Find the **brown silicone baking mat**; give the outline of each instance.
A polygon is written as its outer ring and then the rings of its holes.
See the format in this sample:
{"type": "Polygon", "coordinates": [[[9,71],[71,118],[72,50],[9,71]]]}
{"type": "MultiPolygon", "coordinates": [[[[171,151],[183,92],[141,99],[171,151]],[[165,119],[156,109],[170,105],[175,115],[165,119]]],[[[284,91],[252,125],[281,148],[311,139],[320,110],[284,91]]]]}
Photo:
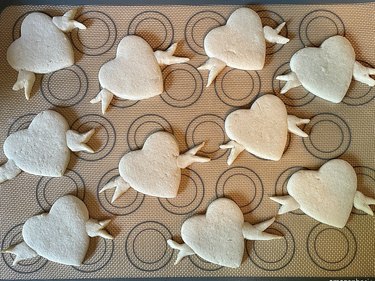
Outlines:
{"type": "MultiPolygon", "coordinates": [[[[5,8],[0,17],[0,146],[11,132],[27,127],[35,115],[43,110],[52,109],[63,114],[73,129],[83,132],[91,128],[98,130],[89,143],[96,150],[95,154],[73,153],[65,177],[57,178],[38,177],[24,173],[0,186],[0,242],[3,249],[21,240],[22,224],[31,216],[48,210],[55,200],[65,194],[74,194],[85,201],[92,217],[102,219],[109,218],[113,220],[108,229],[115,237],[114,241],[92,238],[85,265],[78,267],[63,266],[38,257],[12,266],[13,257],[9,254],[0,254],[0,279],[55,279],[157,277],[233,277],[275,276],[280,277],[305,276],[375,276],[375,218],[354,209],[346,228],[338,229],[321,224],[298,211],[278,217],[268,232],[283,234],[284,240],[247,242],[242,266],[237,269],[229,269],[208,263],[196,256],[186,257],[177,266],[173,265],[177,253],[166,245],[166,239],[179,237],[181,224],[190,216],[203,212],[215,198],[225,196],[234,199],[241,207],[247,221],[254,223],[273,217],[277,212],[279,206],[267,197],[285,193],[285,185],[290,175],[301,167],[317,168],[329,159],[341,158],[351,162],[358,175],[358,189],[368,196],[375,197],[374,125],[375,115],[375,89],[354,81],[342,103],[334,104],[315,97],[300,87],[283,96],[279,95],[281,84],[274,77],[289,70],[288,61],[294,52],[305,46],[318,46],[324,39],[336,34],[345,35],[354,46],[358,60],[367,65],[375,65],[375,19],[374,15],[375,3],[339,5],[272,5],[250,6],[259,13],[264,24],[275,26],[286,20],[288,27],[281,32],[292,40],[285,46],[268,44],[265,68],[261,71],[244,71],[225,68],[210,87],[206,88],[207,73],[195,69],[207,59],[203,47],[204,36],[212,28],[223,24],[236,6],[84,6],[76,17],[89,28],[83,31],[73,31],[70,35],[75,51],[76,65],[44,76],[38,75],[30,101],[26,101],[22,92],[11,91],[18,74],[6,63],[6,51],[11,42],[20,36],[20,27],[23,19],[30,11],[42,11],[52,16],[61,14],[71,8],[67,6],[16,6],[5,8]],[[193,165],[184,170],[178,198],[168,200],[145,196],[130,190],[112,205],[110,201],[113,190],[98,195],[99,190],[111,179],[118,175],[118,162],[124,153],[141,148],[147,136],[158,129],[174,132],[182,151],[203,141],[208,141],[202,152],[213,159],[210,163],[193,165]],[[192,58],[188,63],[164,67],[165,92],[160,96],[137,102],[115,99],[105,115],[101,114],[100,105],[88,103],[99,91],[98,72],[101,65],[114,57],[119,41],[128,34],[139,34],[155,49],[165,49],[174,42],[180,43],[175,54],[192,58]],[[290,136],[285,154],[279,162],[265,161],[243,152],[231,167],[226,164],[228,153],[217,148],[228,140],[224,132],[224,118],[237,107],[248,108],[260,93],[273,93],[283,99],[289,113],[312,121],[303,129],[311,135],[306,139],[290,136]]],[[[1,151],[0,160],[3,164],[7,160],[1,151]]]]}

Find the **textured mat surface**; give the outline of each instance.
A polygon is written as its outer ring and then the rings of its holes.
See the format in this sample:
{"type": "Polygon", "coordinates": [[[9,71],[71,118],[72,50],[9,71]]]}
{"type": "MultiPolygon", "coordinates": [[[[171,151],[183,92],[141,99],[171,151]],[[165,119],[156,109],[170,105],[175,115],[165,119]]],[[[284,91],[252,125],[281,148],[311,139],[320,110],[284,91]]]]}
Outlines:
{"type": "MultiPolygon", "coordinates": [[[[20,241],[22,225],[28,217],[48,210],[58,197],[71,192],[85,201],[92,217],[114,219],[108,230],[117,238],[113,241],[92,239],[85,265],[79,268],[64,266],[38,258],[12,266],[13,257],[8,254],[0,254],[0,279],[100,278],[205,276],[374,276],[375,219],[354,209],[345,229],[336,229],[320,224],[298,211],[279,217],[271,227],[270,232],[284,235],[284,239],[273,241],[247,241],[243,264],[239,269],[226,269],[208,263],[195,256],[187,257],[177,266],[172,265],[177,255],[166,244],[166,239],[179,237],[182,221],[196,213],[203,212],[211,201],[218,197],[225,196],[233,199],[240,205],[247,221],[254,223],[270,218],[277,213],[278,205],[267,198],[272,195],[285,193],[285,185],[290,175],[301,167],[316,168],[332,158],[341,158],[350,162],[358,173],[359,190],[369,196],[375,197],[375,146],[374,142],[375,90],[353,81],[349,91],[342,103],[333,104],[320,99],[298,87],[285,96],[278,95],[282,85],[274,77],[289,70],[288,61],[294,52],[305,46],[319,45],[324,39],[336,34],[344,35],[353,43],[358,61],[375,66],[374,15],[375,3],[369,4],[310,6],[274,5],[252,6],[262,18],[263,24],[275,26],[283,21],[287,21],[287,28],[282,33],[292,39],[286,46],[267,45],[266,65],[262,71],[243,71],[225,68],[212,86],[206,88],[207,73],[195,69],[207,59],[202,46],[205,34],[214,27],[223,24],[236,6],[174,6],[121,7],[91,6],[83,7],[77,18],[89,28],[84,31],[73,31],[70,36],[75,49],[76,65],[47,75],[37,77],[31,101],[26,101],[22,93],[11,90],[18,74],[6,63],[6,49],[13,40],[19,37],[22,19],[29,11],[43,11],[50,15],[60,15],[71,7],[31,6],[8,7],[1,15],[0,25],[0,146],[10,133],[26,127],[37,113],[46,109],[54,109],[65,116],[72,128],[82,132],[93,127],[98,131],[89,143],[97,152],[91,155],[84,153],[73,153],[66,176],[59,178],[37,177],[24,173],[0,186],[0,243],[3,248],[20,241]],[[195,164],[184,170],[179,195],[176,199],[168,200],[148,197],[130,190],[114,204],[109,203],[113,192],[97,193],[109,180],[118,175],[118,162],[125,152],[141,148],[149,133],[162,129],[175,133],[182,151],[205,140],[207,145],[202,152],[214,160],[208,164],[195,164]],[[165,49],[174,42],[179,42],[177,55],[191,57],[190,63],[164,67],[165,91],[161,96],[138,102],[114,100],[106,115],[101,115],[100,106],[88,103],[99,91],[98,72],[101,65],[115,56],[117,44],[126,34],[137,34],[146,39],[154,49],[165,49]],[[264,161],[244,152],[229,168],[226,163],[227,152],[217,149],[227,139],[223,128],[225,117],[237,107],[247,108],[259,93],[273,93],[281,97],[290,113],[312,121],[303,129],[311,135],[306,139],[290,136],[285,154],[280,162],[264,161]]],[[[0,162],[7,160],[1,151],[0,162]]]]}

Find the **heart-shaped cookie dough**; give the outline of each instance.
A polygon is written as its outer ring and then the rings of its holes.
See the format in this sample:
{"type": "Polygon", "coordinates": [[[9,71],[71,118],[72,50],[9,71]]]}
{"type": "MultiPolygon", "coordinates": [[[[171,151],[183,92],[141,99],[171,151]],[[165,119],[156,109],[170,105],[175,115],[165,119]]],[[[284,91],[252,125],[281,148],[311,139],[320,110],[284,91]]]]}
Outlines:
{"type": "Polygon", "coordinates": [[[165,198],[172,198],[177,196],[181,178],[181,168],[185,168],[195,162],[208,162],[210,159],[194,155],[203,147],[204,143],[198,146],[193,148],[184,154],[180,155],[178,144],[175,138],[172,134],[165,132],[156,132],[147,138],[143,147],[141,150],[130,152],[123,156],[119,164],[119,169],[120,177],[108,183],[100,192],[113,188],[116,188],[112,201],[113,202],[131,186],[137,191],[148,195],[165,198]]]}
{"type": "Polygon", "coordinates": [[[7,51],[7,61],[19,74],[17,81],[13,87],[14,90],[25,89],[25,95],[28,100],[35,78],[34,73],[46,74],[70,66],[74,64],[74,55],[72,46],[70,41],[63,31],[69,31],[75,28],[85,29],[85,26],[73,20],[77,10],[71,10],[61,17],[54,17],[53,19],[44,13],[34,12],[27,15],[23,21],[21,27],[21,37],[14,41],[9,47],[7,51]]]}
{"type": "Polygon", "coordinates": [[[369,77],[369,75],[375,75],[375,69],[365,67],[355,60],[355,52],[350,42],[345,37],[339,36],[333,36],[324,41],[319,48],[307,47],[296,52],[292,57],[290,63],[291,73],[279,76],[276,78],[287,82],[280,93],[285,93],[290,89],[301,85],[307,90],[317,96],[334,103],[338,103],[342,101],[348,90],[353,76],[353,78],[372,87],[375,85],[375,80],[369,77]]]}
{"type": "Polygon", "coordinates": [[[117,51],[116,58],[104,64],[99,71],[99,82],[103,89],[90,103],[96,103],[102,101],[102,112],[104,114],[114,95],[122,99],[139,100],[150,98],[159,95],[163,92],[163,80],[160,65],[169,65],[177,63],[182,63],[190,60],[186,58],[174,57],[173,55],[177,47],[176,43],[171,46],[166,52],[158,51],[154,52],[150,46],[145,40],[138,36],[130,35],[122,39],[118,46],[117,51]]]}
{"type": "Polygon", "coordinates": [[[44,176],[59,177],[63,175],[69,162],[70,156],[70,150],[75,151],[84,151],[92,153],[92,149],[85,144],[90,138],[94,132],[93,130],[81,135],[74,131],[69,130],[69,126],[64,117],[55,111],[48,110],[40,113],[35,117],[27,129],[18,131],[8,136],[4,143],[4,152],[8,160],[8,166],[0,167],[0,182],[10,179],[17,175],[22,170],[31,174],[44,176]]]}
{"type": "Polygon", "coordinates": [[[225,130],[228,136],[232,141],[225,145],[220,146],[224,149],[231,148],[233,153],[228,161],[229,166],[241,151],[245,150],[261,158],[278,161],[282,156],[286,145],[287,139],[288,129],[294,133],[304,137],[308,136],[295,125],[297,125],[310,122],[306,119],[299,119],[294,116],[288,116],[285,105],[279,98],[273,95],[268,94],[260,97],[254,102],[250,109],[243,109],[237,110],[228,115],[225,121],[225,130]]]}
{"type": "Polygon", "coordinates": [[[338,159],[327,161],[318,171],[303,170],[299,170],[291,176],[287,184],[287,190],[290,196],[273,197],[270,199],[282,204],[279,214],[285,213],[299,208],[306,214],[320,222],[336,227],[341,228],[345,226],[352,210],[353,205],[369,214],[373,213],[368,205],[375,204],[375,199],[370,198],[365,196],[357,190],[357,177],[354,169],[348,162],[338,159]]]}
{"type": "Polygon", "coordinates": [[[33,12],[26,16],[21,25],[21,37],[14,41],[9,47],[7,53],[7,59],[9,64],[17,71],[24,70],[35,73],[39,73],[43,74],[48,73],[70,66],[74,64],[74,55],[72,46],[67,36],[59,29],[55,25],[52,21],[51,17],[43,13],[37,12],[33,12]]]}
{"type": "Polygon", "coordinates": [[[263,232],[274,222],[274,218],[264,222],[254,225],[244,222],[244,218],[241,210],[236,203],[229,199],[224,198],[220,198],[210,204],[205,215],[199,215],[191,217],[184,222],[181,229],[181,234],[183,241],[187,244],[178,244],[170,239],[168,243],[171,247],[180,250],[175,265],[185,256],[196,254],[207,261],[223,266],[235,268],[240,266],[242,261],[244,249],[244,238],[250,240],[268,240],[282,238],[279,236],[263,232]]]}
{"type": "Polygon", "coordinates": [[[204,48],[207,55],[210,59],[198,69],[210,71],[207,86],[209,86],[218,74],[227,66],[243,70],[262,70],[265,62],[266,48],[266,41],[274,43],[285,44],[290,40],[278,34],[286,23],[282,23],[275,30],[268,26],[262,27],[261,19],[256,12],[248,8],[239,8],[230,15],[226,25],[215,28],[208,33],[204,40],[204,48]]]}
{"type": "Polygon", "coordinates": [[[84,203],[76,197],[69,195],[60,198],[54,203],[49,213],[39,215],[29,218],[25,223],[22,230],[23,242],[10,248],[5,251],[16,255],[15,263],[21,260],[31,258],[38,255],[55,262],[68,265],[80,266],[83,262],[89,245],[89,237],[99,236],[112,240],[112,236],[103,229],[109,224],[110,220],[99,222],[89,218],[89,213],[84,203]]]}
{"type": "Polygon", "coordinates": [[[233,12],[227,21],[226,25],[215,28],[208,33],[204,40],[204,48],[207,56],[216,58],[224,62],[227,66],[239,69],[248,70],[261,70],[264,65],[266,49],[266,43],[264,37],[262,24],[259,15],[254,11],[248,8],[240,8],[233,12]]]}

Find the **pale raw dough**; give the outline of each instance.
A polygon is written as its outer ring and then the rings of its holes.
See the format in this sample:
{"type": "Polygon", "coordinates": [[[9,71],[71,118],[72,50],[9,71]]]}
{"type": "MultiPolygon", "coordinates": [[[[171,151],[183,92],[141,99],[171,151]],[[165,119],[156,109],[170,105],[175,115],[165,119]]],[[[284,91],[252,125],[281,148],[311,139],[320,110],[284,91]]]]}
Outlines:
{"type": "Polygon", "coordinates": [[[207,87],[211,83],[224,67],[227,66],[243,70],[262,70],[265,62],[266,46],[266,40],[270,42],[284,44],[290,40],[279,35],[279,34],[285,23],[281,24],[278,28],[274,29],[267,26],[263,29],[260,17],[256,12],[248,8],[240,8],[233,12],[224,26],[215,28],[208,33],[204,40],[204,48],[207,55],[210,59],[199,69],[211,71],[207,87]]]}
{"type": "Polygon", "coordinates": [[[177,263],[185,256],[196,254],[205,260],[223,266],[235,268],[240,266],[242,262],[244,249],[244,239],[253,240],[268,240],[281,238],[283,237],[263,232],[274,222],[274,218],[256,225],[252,225],[244,221],[244,218],[241,210],[236,203],[229,199],[224,198],[220,198],[210,204],[205,215],[199,215],[191,217],[184,222],[181,229],[181,235],[185,244],[179,244],[169,239],[168,244],[175,249],[180,250],[176,262],[177,263]]]}
{"type": "Polygon", "coordinates": [[[123,156],[119,164],[119,168],[120,178],[110,182],[99,192],[112,188],[117,188],[113,197],[113,201],[115,200],[130,187],[141,193],[153,196],[165,198],[173,198],[177,196],[181,178],[181,168],[184,168],[195,162],[208,162],[210,159],[194,155],[202,148],[203,144],[193,148],[184,154],[180,155],[178,144],[175,138],[172,134],[165,132],[157,132],[148,137],[142,149],[137,151],[130,152],[123,156]]]}
{"type": "Polygon", "coordinates": [[[355,60],[355,52],[350,42],[345,37],[339,36],[335,36],[329,38],[323,42],[320,48],[308,47],[300,50],[293,55],[290,62],[291,73],[277,77],[280,80],[288,81],[280,93],[285,93],[290,89],[301,85],[307,90],[317,96],[326,100],[336,103],[341,102],[348,90],[353,76],[353,78],[372,87],[375,85],[375,80],[370,78],[369,75],[375,75],[375,69],[365,67],[355,60]]]}
{"type": "Polygon", "coordinates": [[[103,115],[106,110],[113,96],[113,95],[123,99],[138,100],[147,99],[159,95],[163,92],[163,80],[160,65],[168,65],[178,63],[182,63],[190,60],[186,58],[173,57],[177,44],[173,44],[166,52],[158,51],[154,52],[150,46],[145,40],[138,36],[130,35],[122,39],[118,46],[117,51],[116,58],[104,64],[99,71],[99,82],[103,89],[96,98],[90,102],[94,103],[102,101],[102,109],[103,115]]]}
{"type": "Polygon", "coordinates": [[[309,119],[300,119],[294,116],[288,116],[284,103],[274,95],[268,94],[260,97],[254,102],[250,109],[243,109],[237,110],[228,115],[225,121],[225,130],[228,136],[232,141],[225,145],[220,146],[223,149],[232,148],[232,154],[229,158],[228,163],[230,165],[241,151],[245,150],[260,158],[277,161],[281,159],[286,145],[288,130],[302,137],[308,137],[305,133],[296,126],[297,125],[309,123],[309,119]]]}
{"type": "Polygon", "coordinates": [[[7,61],[15,70],[19,71],[19,76],[17,81],[13,88],[15,91],[25,87],[25,94],[27,99],[29,98],[32,86],[35,80],[35,73],[45,74],[59,70],[74,64],[74,55],[72,46],[68,37],[58,27],[54,22],[59,21],[63,26],[63,23],[73,25],[69,28],[65,27],[65,31],[69,31],[74,28],[80,28],[84,30],[85,26],[73,20],[75,14],[75,10],[71,10],[62,17],[56,17],[52,19],[46,14],[38,12],[34,12],[27,15],[23,21],[21,27],[21,37],[13,42],[9,47],[7,51],[7,61]]]}
{"type": "Polygon", "coordinates": [[[14,246],[4,251],[16,255],[16,263],[21,260],[31,258],[37,255],[41,256],[51,261],[67,265],[81,266],[83,262],[89,245],[89,237],[99,236],[109,239],[114,239],[104,228],[109,224],[110,220],[99,222],[89,218],[89,213],[84,203],[79,199],[71,195],[67,195],[60,198],[54,203],[49,213],[46,213],[29,218],[23,226],[22,233],[24,242],[14,246]],[[92,230],[89,233],[88,229],[92,230]]]}
{"type": "Polygon", "coordinates": [[[0,182],[12,178],[18,174],[21,170],[31,174],[52,177],[59,177],[64,174],[70,158],[70,150],[75,151],[85,151],[93,154],[92,149],[85,144],[90,138],[94,132],[94,129],[85,134],[80,134],[74,131],[69,130],[69,126],[64,117],[55,111],[48,110],[40,113],[35,117],[27,129],[18,131],[8,136],[4,143],[4,152],[9,161],[2,167],[0,167],[0,182]],[[14,174],[19,169],[18,173],[14,174]]]}
{"type": "Polygon", "coordinates": [[[287,190],[290,196],[272,197],[270,198],[282,204],[279,214],[285,213],[299,208],[306,214],[320,222],[339,228],[343,228],[346,224],[352,210],[353,204],[357,208],[362,210],[371,215],[374,214],[368,205],[375,204],[375,199],[370,198],[365,196],[357,190],[357,177],[354,169],[348,162],[338,159],[327,161],[318,171],[302,170],[298,171],[291,176],[287,184],[287,190]]]}

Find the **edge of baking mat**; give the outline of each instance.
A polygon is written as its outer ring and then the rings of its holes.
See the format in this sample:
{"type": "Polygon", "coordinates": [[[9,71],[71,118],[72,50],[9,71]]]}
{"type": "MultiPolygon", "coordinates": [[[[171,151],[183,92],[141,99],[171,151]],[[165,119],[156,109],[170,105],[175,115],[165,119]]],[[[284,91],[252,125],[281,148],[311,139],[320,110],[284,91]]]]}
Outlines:
{"type": "MultiPolygon", "coordinates": [[[[374,281],[375,279],[372,277],[318,277],[200,277],[184,277],[150,278],[146,278],[120,278],[98,279],[70,279],[68,280],[81,281],[88,281],[86,280],[95,281],[104,281],[102,280],[111,281],[120,281],[124,280],[129,281],[229,281],[227,280],[234,281],[302,281],[300,280],[307,281],[374,281]]],[[[64,279],[43,279],[43,281],[53,281],[60,280],[64,281],[64,279]]],[[[6,279],[2,281],[14,281],[6,279]]],[[[25,279],[25,281],[30,281],[30,279],[25,279]]],[[[23,281],[20,279],[16,281],[23,281]]]]}
{"type": "Polygon", "coordinates": [[[148,5],[232,5],[265,4],[298,4],[302,5],[311,4],[337,4],[360,3],[366,3],[375,2],[372,0],[262,0],[192,0],[69,0],[2,0],[0,3],[0,13],[7,7],[13,5],[84,5],[135,5],[139,6],[148,5]]]}

